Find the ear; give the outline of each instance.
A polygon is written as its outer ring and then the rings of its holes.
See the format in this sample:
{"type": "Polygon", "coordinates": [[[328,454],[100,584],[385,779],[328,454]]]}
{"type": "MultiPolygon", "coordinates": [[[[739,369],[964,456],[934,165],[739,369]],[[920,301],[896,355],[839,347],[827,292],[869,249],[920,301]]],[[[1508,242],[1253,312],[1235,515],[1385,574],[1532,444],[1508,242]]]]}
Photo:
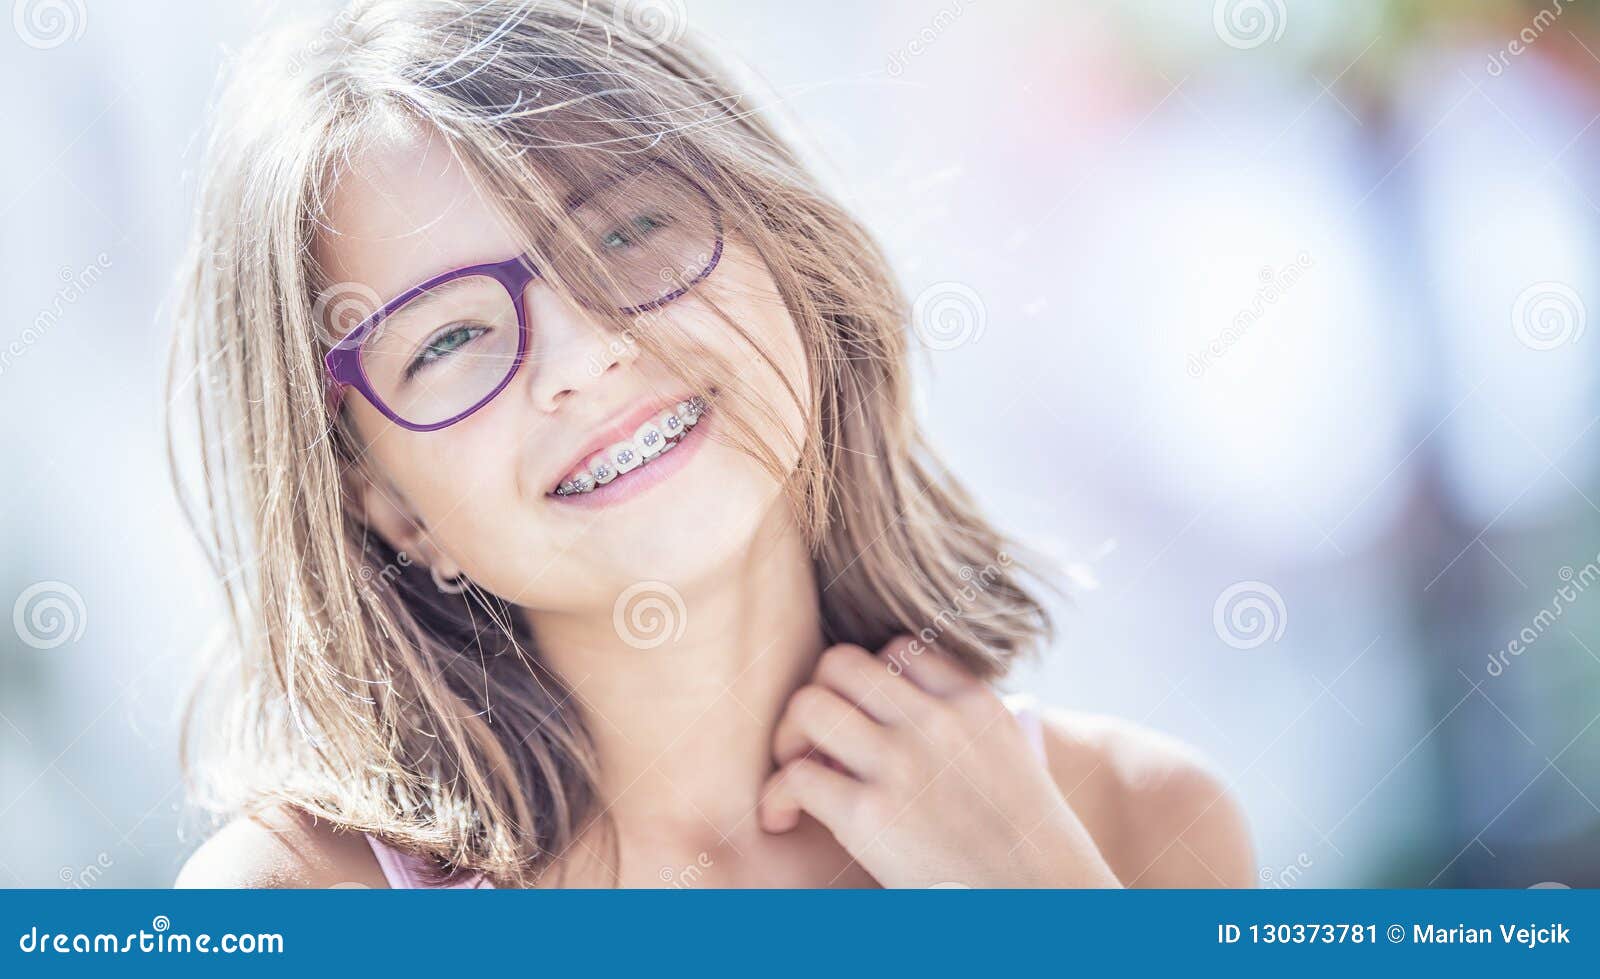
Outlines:
{"type": "Polygon", "coordinates": [[[363,524],[383,539],[391,548],[412,558],[412,562],[433,569],[442,577],[453,578],[460,575],[462,569],[440,550],[433,541],[424,522],[414,512],[402,493],[387,480],[370,472],[364,463],[345,467],[342,478],[346,498],[363,524]]]}

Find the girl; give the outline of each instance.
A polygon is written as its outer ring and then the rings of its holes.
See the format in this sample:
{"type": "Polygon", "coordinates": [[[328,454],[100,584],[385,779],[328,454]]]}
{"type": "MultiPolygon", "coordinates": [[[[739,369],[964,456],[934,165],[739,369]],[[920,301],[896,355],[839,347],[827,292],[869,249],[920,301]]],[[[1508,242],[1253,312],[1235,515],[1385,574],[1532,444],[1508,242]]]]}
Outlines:
{"type": "Polygon", "coordinates": [[[1004,701],[991,688],[1018,656],[1048,642],[1050,625],[1016,554],[930,454],[908,406],[905,303],[871,237],[819,189],[777,134],[718,78],[704,52],[599,1],[359,3],[327,23],[249,51],[217,112],[186,281],[175,394],[193,402],[202,452],[206,540],[229,596],[237,635],[199,690],[186,760],[198,801],[233,819],[188,859],[180,886],[1224,886],[1254,879],[1244,822],[1222,786],[1177,745],[1123,723],[1004,701]]]}

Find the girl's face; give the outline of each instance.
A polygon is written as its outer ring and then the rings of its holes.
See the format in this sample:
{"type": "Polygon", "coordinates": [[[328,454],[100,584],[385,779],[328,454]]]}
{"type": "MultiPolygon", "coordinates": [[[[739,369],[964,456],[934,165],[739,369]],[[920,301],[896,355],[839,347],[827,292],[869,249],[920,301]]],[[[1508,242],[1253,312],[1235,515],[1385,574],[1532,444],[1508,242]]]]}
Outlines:
{"type": "MultiPolygon", "coordinates": [[[[473,583],[517,605],[557,612],[609,609],[619,593],[641,580],[658,580],[681,589],[728,566],[782,499],[780,482],[746,454],[715,439],[720,423],[714,407],[670,449],[586,494],[558,495],[556,489],[639,436],[641,430],[696,394],[638,345],[605,329],[585,310],[536,277],[523,296],[530,329],[527,360],[495,399],[462,421],[434,432],[415,432],[393,423],[354,390],[345,390],[346,411],[376,482],[356,481],[370,523],[390,544],[448,575],[464,573],[473,583]]],[[[358,158],[334,191],[317,255],[330,281],[358,284],[386,300],[442,272],[517,255],[518,244],[439,139],[420,135],[394,138],[358,158]]],[[[806,391],[805,354],[795,326],[763,262],[732,235],[715,270],[693,290],[650,314],[692,334],[726,362],[745,365],[740,378],[781,420],[780,430],[762,434],[788,468],[796,463],[805,425],[778,372],[806,391]],[[704,304],[711,297],[752,336],[778,366],[761,359],[704,304]]],[[[430,372],[471,351],[471,333],[450,334],[445,330],[411,336],[400,360],[430,372]]]]}

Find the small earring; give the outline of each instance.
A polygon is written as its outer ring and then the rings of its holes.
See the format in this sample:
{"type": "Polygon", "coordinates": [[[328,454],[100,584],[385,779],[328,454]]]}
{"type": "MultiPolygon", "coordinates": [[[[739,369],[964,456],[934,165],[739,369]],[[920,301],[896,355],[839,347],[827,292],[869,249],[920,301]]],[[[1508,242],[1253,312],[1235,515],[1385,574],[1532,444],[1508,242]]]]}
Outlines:
{"type": "Polygon", "coordinates": [[[430,574],[435,585],[440,592],[448,594],[458,594],[464,592],[468,586],[466,576],[462,573],[448,579],[442,576],[437,566],[430,566],[430,574]]]}

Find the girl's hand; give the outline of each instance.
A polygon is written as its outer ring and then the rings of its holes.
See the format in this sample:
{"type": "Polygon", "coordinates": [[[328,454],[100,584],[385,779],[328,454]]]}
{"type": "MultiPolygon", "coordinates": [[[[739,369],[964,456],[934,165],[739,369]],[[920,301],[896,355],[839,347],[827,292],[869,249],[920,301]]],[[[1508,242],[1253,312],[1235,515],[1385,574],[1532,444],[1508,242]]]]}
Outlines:
{"type": "Polygon", "coordinates": [[[979,887],[1062,887],[1121,886],[1029,743],[1019,723],[991,688],[938,649],[903,637],[892,641],[878,657],[856,645],[836,645],[823,653],[811,682],[793,693],[777,726],[773,750],[780,769],[764,785],[757,816],[764,831],[781,834],[797,827],[802,810],[825,825],[858,863],[886,887],[925,887],[942,883],[979,887]]]}

